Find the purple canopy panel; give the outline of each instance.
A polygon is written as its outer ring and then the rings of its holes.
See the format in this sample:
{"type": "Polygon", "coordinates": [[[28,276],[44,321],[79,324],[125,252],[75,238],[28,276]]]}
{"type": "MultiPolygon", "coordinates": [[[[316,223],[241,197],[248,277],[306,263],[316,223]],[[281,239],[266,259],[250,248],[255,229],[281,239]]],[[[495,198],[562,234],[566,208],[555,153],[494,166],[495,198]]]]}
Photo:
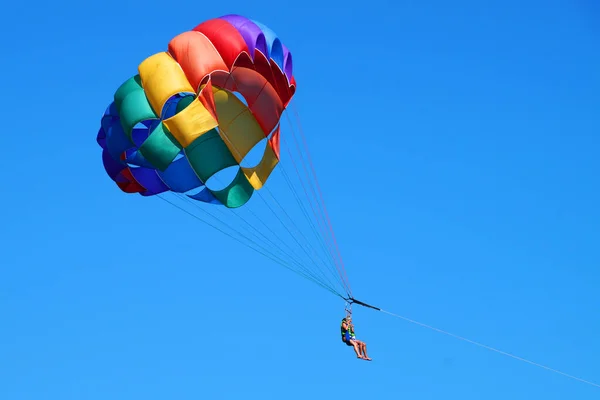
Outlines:
{"type": "Polygon", "coordinates": [[[251,57],[254,59],[254,50],[257,49],[262,52],[266,56],[268,56],[267,43],[264,35],[261,29],[253,22],[247,18],[237,15],[227,15],[219,18],[228,22],[238,30],[244,39],[250,52],[251,57]]]}

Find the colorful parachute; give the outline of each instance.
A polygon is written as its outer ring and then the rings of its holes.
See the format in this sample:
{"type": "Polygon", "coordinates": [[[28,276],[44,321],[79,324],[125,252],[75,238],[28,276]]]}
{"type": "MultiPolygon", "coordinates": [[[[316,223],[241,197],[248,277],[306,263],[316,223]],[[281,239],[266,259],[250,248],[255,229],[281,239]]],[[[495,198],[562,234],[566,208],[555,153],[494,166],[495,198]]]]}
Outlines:
{"type": "MultiPolygon", "coordinates": [[[[321,199],[302,201],[298,193],[317,194],[310,182],[317,180],[308,176],[308,167],[298,168],[283,137],[281,143],[297,175],[297,180],[292,180],[280,160],[280,118],[295,94],[296,84],[292,71],[292,56],[274,32],[262,24],[238,15],[229,15],[206,21],[196,27],[173,38],[168,45],[168,51],[155,54],[144,60],[138,67],[138,74],[125,81],[115,92],[114,99],[103,115],[97,141],[102,148],[102,159],[106,172],[123,192],[157,197],[287,268],[316,283],[339,296],[350,293],[337,247],[330,224],[321,199]],[[256,216],[254,205],[247,204],[255,192],[264,186],[276,167],[291,193],[290,202],[275,198],[268,187],[257,193],[274,218],[270,220],[256,216]],[[236,171],[235,177],[217,189],[208,180],[219,180],[220,172],[232,169],[236,171]],[[247,167],[250,153],[261,149],[265,145],[259,162],[247,167]],[[222,212],[222,207],[200,207],[197,201],[221,205],[233,210],[229,213],[222,212]],[[211,217],[208,221],[186,208],[190,205],[211,217]],[[270,205],[261,192],[272,195],[275,204],[270,205]],[[293,204],[297,204],[300,210],[296,217],[291,217],[293,204]],[[252,216],[262,225],[259,229],[250,222],[252,216]],[[306,219],[304,229],[299,227],[302,217],[306,219]],[[299,172],[306,172],[306,185],[299,172]],[[298,183],[302,186],[302,191],[293,188],[298,183]],[[309,207],[315,217],[310,219],[309,207]],[[224,214],[217,217],[211,211],[224,214]]],[[[298,162],[302,165],[304,158],[300,155],[298,162]]]]}
{"type": "Polygon", "coordinates": [[[262,187],[279,161],[279,124],[281,115],[294,94],[296,85],[292,72],[292,55],[272,30],[261,24],[238,15],[228,15],[201,23],[192,30],[178,35],[169,42],[168,51],[149,56],[138,67],[138,73],[120,86],[102,119],[97,141],[102,148],[102,160],[107,173],[123,192],[150,196],[169,191],[179,193],[195,192],[188,197],[204,202],[224,205],[230,208],[240,207],[248,201],[254,192],[262,187]],[[220,171],[236,165],[239,170],[232,182],[222,190],[212,190],[205,186],[207,180],[220,171]],[[268,142],[261,161],[254,168],[242,167],[240,163],[256,144],[267,138],[268,142]]]}

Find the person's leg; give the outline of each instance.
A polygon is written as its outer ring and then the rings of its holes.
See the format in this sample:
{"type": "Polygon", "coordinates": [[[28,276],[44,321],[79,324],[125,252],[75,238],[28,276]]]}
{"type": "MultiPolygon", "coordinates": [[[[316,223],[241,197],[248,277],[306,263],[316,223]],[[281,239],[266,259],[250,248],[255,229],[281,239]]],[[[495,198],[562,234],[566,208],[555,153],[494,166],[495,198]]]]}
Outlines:
{"type": "Polygon", "coordinates": [[[363,348],[364,344],[362,341],[355,338],[352,340],[357,344],[361,355],[364,356],[363,348]]]}
{"type": "Polygon", "coordinates": [[[361,341],[360,344],[361,342],[360,348],[361,346],[361,354],[362,354],[364,359],[367,360],[371,360],[371,358],[369,358],[367,354],[367,350],[366,343],[361,341]]]}
{"type": "Polygon", "coordinates": [[[357,356],[357,357],[362,358],[362,356],[360,353],[360,349],[357,343],[349,339],[346,339],[345,337],[344,343],[348,346],[353,347],[354,350],[357,356]]]}
{"type": "Polygon", "coordinates": [[[352,345],[357,356],[357,357],[362,359],[363,357],[363,356],[360,351],[360,348],[357,342],[353,340],[351,340],[348,342],[352,345]]]}

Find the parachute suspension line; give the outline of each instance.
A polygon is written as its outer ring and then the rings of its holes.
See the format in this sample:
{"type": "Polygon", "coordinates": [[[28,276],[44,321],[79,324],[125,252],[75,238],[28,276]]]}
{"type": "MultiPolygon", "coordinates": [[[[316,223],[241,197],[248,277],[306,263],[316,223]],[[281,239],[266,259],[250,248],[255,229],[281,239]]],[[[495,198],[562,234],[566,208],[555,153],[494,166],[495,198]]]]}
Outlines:
{"type": "MultiPolygon", "coordinates": [[[[287,148],[288,155],[292,161],[296,174],[302,186],[304,193],[321,231],[322,237],[328,238],[323,222],[324,220],[322,214],[316,211],[310,196],[307,190],[297,164],[294,162],[294,158],[289,148],[287,148]]],[[[302,152],[295,137],[295,130],[292,122],[288,114],[286,112],[286,117],[290,126],[296,147],[305,173],[307,177],[307,182],[316,198],[315,192],[308,173],[302,156],[302,152]]],[[[344,281],[339,265],[339,263],[331,246],[331,240],[326,240],[330,255],[335,265],[341,280],[344,281]]],[[[345,281],[346,290],[349,295],[349,287],[345,281]]],[[[283,138],[282,141],[285,146],[286,142],[283,138]]],[[[318,203],[318,199],[314,201],[318,203]]],[[[319,207],[317,211],[321,211],[319,207]]]]}
{"type": "Polygon", "coordinates": [[[329,270],[335,278],[340,285],[346,289],[344,283],[339,275],[336,271],[335,261],[332,256],[331,250],[328,251],[328,244],[318,232],[313,221],[309,216],[305,206],[300,198],[291,181],[283,165],[282,165],[280,169],[283,176],[288,186],[293,193],[294,197],[307,221],[311,227],[312,232],[321,246],[323,251],[330,262],[330,266],[329,270]]]}
{"type": "MultiPolygon", "coordinates": [[[[234,215],[254,231],[256,235],[261,237],[263,241],[264,240],[268,242],[292,260],[293,260],[299,264],[301,264],[299,259],[295,258],[280,247],[264,234],[250,223],[234,209],[235,210],[231,210],[233,215],[234,215]]],[[[219,207],[215,207],[216,211],[226,219],[228,214],[219,207]]],[[[185,198],[185,200],[197,208],[201,207],[186,196],[180,196],[185,198]]],[[[287,246],[285,242],[282,243],[287,246]]]]}
{"type": "MultiPolygon", "coordinates": [[[[295,273],[316,284],[334,295],[344,298],[343,296],[333,288],[326,285],[308,274],[293,268],[290,263],[273,254],[250,238],[245,238],[247,241],[242,240],[239,238],[213,224],[169,200],[159,193],[157,197],[174,207],[209,226],[236,241],[256,252],[277,263],[295,273]],[[252,246],[253,243],[256,247],[252,246]]],[[[202,208],[198,208],[214,218],[216,218],[202,208]]],[[[239,232],[235,232],[242,236],[239,232]]]]}
{"type": "MultiPolygon", "coordinates": [[[[326,262],[320,257],[300,230],[286,211],[285,209],[269,191],[268,187],[264,186],[262,190],[267,191],[277,204],[288,217],[300,235],[306,242],[306,246],[303,246],[298,240],[297,235],[294,235],[285,222],[280,217],[262,195],[261,191],[256,192],[261,199],[281,224],[290,236],[302,250],[306,255],[311,260],[313,264],[318,265],[315,259],[307,252],[306,247],[308,247],[313,253],[317,255],[318,259],[326,266],[326,262]]],[[[238,151],[232,143],[228,139],[225,135],[220,136],[229,143],[230,143],[234,150],[239,155],[238,151]]],[[[316,269],[329,284],[332,284],[330,280],[326,277],[320,269],[316,269]]]]}
{"type": "MultiPolygon", "coordinates": [[[[254,230],[263,238],[268,242],[273,243],[268,237],[255,227],[253,226],[235,210],[233,210],[233,214],[235,215],[247,224],[254,230]]],[[[299,261],[299,257],[295,251],[284,241],[280,238],[281,241],[286,247],[294,256],[290,255],[287,251],[281,250],[285,254],[292,259],[296,260],[297,264],[303,264],[303,262],[299,261]]],[[[278,237],[261,219],[257,217],[257,218],[273,235],[276,239],[278,237]]],[[[327,282],[332,286],[334,285],[330,282],[327,282]]],[[[310,274],[316,277],[311,271],[310,274]]],[[[251,211],[249,207],[247,211],[251,211]]],[[[304,269],[309,270],[305,266],[304,269]]],[[[257,215],[253,213],[253,215],[257,215]]]]}
{"type": "MultiPolygon", "coordinates": [[[[288,249],[291,252],[298,257],[297,253],[278,235],[260,218],[256,215],[256,214],[250,207],[246,207],[245,209],[260,222],[265,228],[267,230],[273,235],[273,237],[279,238],[282,242],[288,249]]],[[[252,227],[264,237],[266,236],[256,229],[257,228],[252,227]]],[[[234,211],[234,214],[237,214],[237,211],[234,211]]],[[[250,223],[247,224],[251,225],[250,223]]]]}
{"type": "MultiPolygon", "coordinates": [[[[326,267],[327,264],[310,244],[302,232],[294,222],[285,209],[273,195],[267,187],[262,188],[269,194],[287,217],[300,235],[306,241],[309,248],[318,258],[326,267]]],[[[273,213],[289,234],[294,240],[302,249],[309,258],[311,257],[308,253],[305,247],[300,244],[297,237],[291,231],[286,224],[279,216],[271,206],[259,192],[259,196],[261,199],[273,213]]],[[[331,282],[324,274],[322,270],[318,270],[325,279],[329,282],[331,282]]]]}
{"type": "MultiPolygon", "coordinates": [[[[272,230],[270,226],[266,224],[263,220],[259,218],[253,210],[249,207],[247,207],[246,210],[252,215],[259,221],[260,221],[263,226],[275,237],[279,237],[281,239],[279,235],[278,235],[272,230]]],[[[295,253],[294,250],[291,249],[289,250],[295,253]]],[[[286,246],[288,246],[289,247],[290,246],[286,244],[286,246]]],[[[264,198],[263,201],[265,201],[264,198]]]]}
{"type": "MultiPolygon", "coordinates": [[[[341,278],[337,280],[340,281],[341,279],[341,283],[345,290],[347,294],[350,294],[351,292],[349,285],[344,279],[344,277],[339,273],[339,269],[335,259],[332,252],[331,256],[335,267],[337,269],[338,269],[339,278],[341,278]]],[[[279,92],[280,90],[278,82],[272,69],[271,70],[271,74],[272,82],[274,82],[276,91],[279,92]]],[[[313,228],[314,230],[314,224],[312,224],[311,220],[305,215],[307,219],[313,228]]],[[[294,189],[293,191],[293,186],[289,185],[288,185],[292,190],[295,196],[296,194],[294,189]]],[[[284,172],[283,168],[283,164],[281,165],[282,171],[283,172],[284,172]]],[[[292,135],[294,135],[294,131],[292,127],[292,135]]],[[[293,163],[293,157],[290,157],[290,159],[293,163]]],[[[289,120],[289,116],[287,116],[287,111],[286,113],[286,117],[288,117],[288,122],[289,120]]],[[[303,208],[300,202],[299,204],[301,205],[301,209],[304,209],[303,208]]],[[[335,273],[335,271],[333,275],[337,277],[335,273]]],[[[282,208],[282,209],[285,213],[285,209],[282,208]]],[[[233,78],[234,80],[235,82],[235,78],[233,78]]],[[[288,152],[289,154],[289,150],[288,148],[288,152]]],[[[312,209],[312,205],[311,203],[311,207],[312,209]]],[[[318,239],[318,235],[316,235],[317,237],[318,239]]],[[[321,240],[323,240],[322,238],[321,236],[321,240]]],[[[347,276],[346,279],[347,281],[347,276]]]]}
{"type": "MultiPolygon", "coordinates": [[[[179,194],[181,198],[200,210],[204,213],[210,216],[223,224],[243,238],[252,243],[257,244],[256,241],[249,238],[239,231],[210,213],[188,198],[183,195],[179,194]]],[[[309,277],[315,281],[320,281],[317,277],[300,262],[293,259],[292,258],[291,263],[297,265],[299,269],[304,277],[309,277]]],[[[279,258],[267,249],[259,245],[263,251],[264,251],[275,257],[279,258]]],[[[286,253],[280,250],[279,248],[280,252],[286,253]]],[[[259,242],[261,240],[256,240],[259,242]]]]}
{"type": "MultiPolygon", "coordinates": [[[[254,237],[260,242],[263,241],[257,236],[260,235],[265,240],[272,244],[278,251],[284,255],[294,264],[300,267],[303,272],[315,279],[319,278],[305,266],[304,267],[303,262],[292,256],[272,241],[253,226],[245,219],[240,215],[234,212],[233,214],[247,224],[249,228],[253,229],[256,233],[254,237]]],[[[223,219],[218,218],[199,206],[196,202],[181,194],[177,194],[181,199],[189,203],[196,208],[200,209],[205,213],[218,220],[234,231],[239,235],[247,239],[247,237],[235,229],[229,224],[223,221],[223,219]]],[[[215,210],[226,218],[227,216],[224,211],[215,206],[215,210]]],[[[331,288],[333,286],[330,281],[328,282],[331,288]]]]}
{"type": "MultiPolygon", "coordinates": [[[[329,252],[329,256],[333,263],[334,267],[337,271],[338,279],[349,295],[348,285],[344,281],[339,269],[333,250],[332,251],[330,242],[325,239],[327,235],[321,224],[321,221],[318,217],[311,200],[297,165],[291,152],[286,143],[285,139],[281,138],[281,142],[286,148],[289,158],[293,165],[307,200],[321,231],[321,235],[318,234],[314,223],[308,215],[308,212],[291,182],[291,180],[282,165],[281,171],[287,184],[291,189],[304,215],[311,226],[315,235],[321,244],[325,253],[329,252]]],[[[294,136],[294,129],[290,119],[286,112],[287,119],[290,124],[290,130],[294,136]]],[[[303,155],[299,152],[300,157],[303,155]]]]}
{"type": "MultiPolygon", "coordinates": [[[[279,251],[288,257],[290,262],[298,267],[302,272],[304,274],[311,277],[312,279],[320,282],[325,286],[332,288],[335,286],[330,282],[325,282],[312,271],[302,262],[295,259],[288,254],[277,246],[275,246],[279,251]]],[[[241,233],[233,227],[227,223],[213,215],[198,204],[194,201],[190,199],[185,196],[185,200],[198,209],[214,218],[220,222],[224,224],[229,228],[245,239],[250,240],[249,238],[241,233]]],[[[257,240],[252,242],[261,242],[261,240],[255,236],[257,240]]],[[[262,249],[273,255],[273,253],[264,248],[262,249]]],[[[222,213],[224,212],[217,207],[215,209],[222,213]]],[[[254,230],[255,228],[250,225],[254,230]]]]}
{"type": "MultiPolygon", "coordinates": [[[[286,147],[287,152],[296,172],[296,174],[303,188],[307,200],[321,231],[321,242],[324,247],[326,246],[325,252],[329,254],[329,258],[333,261],[334,268],[338,272],[332,271],[348,295],[350,295],[349,285],[345,282],[339,268],[337,260],[331,246],[330,241],[326,240],[327,236],[322,226],[310,199],[310,197],[307,191],[293,156],[289,148],[287,148],[286,142],[283,138],[281,141],[286,147]]],[[[307,214],[306,208],[303,203],[299,199],[299,197],[290,182],[291,180],[283,168],[282,173],[288,184],[292,189],[296,196],[297,200],[307,219],[315,231],[316,229],[312,220],[307,214]]],[[[288,117],[292,131],[291,122],[288,117]]]]}
{"type": "MultiPolygon", "coordinates": [[[[325,217],[324,220],[326,220],[337,254],[339,262],[339,266],[338,271],[347,288],[347,293],[351,296],[352,292],[349,281],[345,268],[343,260],[332,225],[325,203],[325,201],[318,180],[315,169],[305,136],[300,122],[300,118],[294,102],[292,100],[292,106],[297,122],[299,130],[304,146],[305,152],[311,168],[313,178],[318,190],[319,196],[317,196],[312,185],[310,186],[315,197],[315,200],[321,212],[321,217],[324,213],[325,217]]],[[[292,135],[299,153],[301,152],[294,130],[292,128],[292,135]]],[[[310,178],[302,157],[301,158],[304,169],[308,177],[310,183],[310,178]]],[[[286,116],[291,125],[293,125],[289,117],[286,112],[286,116]]]]}
{"type": "MultiPolygon", "coordinates": [[[[318,254],[308,240],[303,234],[286,211],[277,200],[269,191],[268,187],[264,186],[262,190],[256,192],[261,199],[286,230],[290,236],[302,250],[312,262],[314,265],[318,265],[315,259],[307,252],[306,247],[310,249],[325,266],[327,266],[327,264],[318,254]],[[262,195],[261,191],[267,191],[290,220],[302,238],[306,241],[306,245],[304,247],[298,240],[297,235],[293,234],[287,225],[279,216],[262,195]]],[[[219,129],[220,137],[230,145],[230,149],[240,158],[242,158],[240,153],[235,144],[231,142],[223,130],[219,129]]],[[[330,280],[324,275],[323,271],[317,268],[316,270],[326,282],[333,286],[330,280]]]]}
{"type": "Polygon", "coordinates": [[[380,308],[372,306],[352,298],[344,298],[347,303],[360,305],[364,307],[376,310],[396,318],[401,319],[412,324],[434,331],[453,338],[499,354],[537,367],[549,371],[594,387],[600,388],[600,384],[592,382],[550,367],[498,349],[481,343],[452,333],[426,324],[395,313],[390,312],[380,308]]]}
{"type": "MultiPolygon", "coordinates": [[[[317,188],[323,209],[331,232],[338,255],[340,260],[342,270],[344,274],[346,281],[348,281],[348,277],[345,268],[341,252],[339,248],[334,230],[328,213],[322,191],[320,187],[315,169],[309,149],[307,144],[306,137],[303,131],[300,119],[299,113],[295,105],[295,102],[292,102],[292,106],[298,125],[299,129],[309,162],[317,188]]],[[[352,293],[350,288],[350,294],[352,293]]]]}
{"type": "Polygon", "coordinates": [[[348,301],[350,300],[345,299],[345,307],[346,317],[351,317],[352,315],[352,303],[348,301]]]}

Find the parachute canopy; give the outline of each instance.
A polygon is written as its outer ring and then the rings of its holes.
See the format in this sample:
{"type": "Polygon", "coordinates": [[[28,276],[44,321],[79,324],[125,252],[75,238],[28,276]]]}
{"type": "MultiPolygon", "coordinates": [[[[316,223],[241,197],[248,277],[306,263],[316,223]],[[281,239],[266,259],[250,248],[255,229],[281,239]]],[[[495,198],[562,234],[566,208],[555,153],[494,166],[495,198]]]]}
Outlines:
{"type": "MultiPolygon", "coordinates": [[[[343,298],[350,293],[342,262],[301,128],[289,130],[299,156],[295,162],[290,147],[280,135],[281,117],[291,103],[296,90],[291,53],[274,32],[262,24],[238,15],[228,15],[206,21],[170,40],[167,50],[150,56],[139,64],[137,73],[118,87],[102,118],[97,140],[102,149],[103,165],[108,175],[123,192],[157,197],[244,245],[343,298]],[[271,189],[278,186],[277,182],[285,183],[289,189],[288,198],[272,195],[271,189]],[[311,168],[310,174],[294,131],[300,132],[311,168]],[[216,188],[211,183],[232,170],[231,178],[216,188]],[[298,179],[292,179],[286,169],[286,162],[291,162],[298,179]],[[225,206],[221,207],[203,207],[201,202],[225,206]],[[269,219],[257,212],[261,210],[274,218],[269,219]],[[294,216],[292,208],[295,204],[299,210],[294,216]],[[280,151],[287,155],[280,163],[280,151]],[[317,183],[318,195],[310,181],[317,183]],[[300,193],[305,193],[307,202],[303,202],[300,193]]],[[[286,120],[293,125],[287,111],[286,120]]]]}
{"type": "Polygon", "coordinates": [[[233,208],[246,204],[255,190],[261,189],[279,161],[279,139],[280,117],[295,93],[296,84],[293,76],[292,55],[273,31],[259,23],[238,15],[229,15],[206,21],[172,39],[168,45],[168,51],[155,54],[144,60],[138,67],[138,74],[125,81],[117,90],[102,119],[96,142],[102,147],[102,159],[106,172],[122,191],[150,196],[166,192],[186,193],[192,199],[233,208]],[[224,189],[212,190],[206,186],[207,180],[228,167],[238,167],[236,176],[224,189]],[[254,167],[242,167],[241,163],[254,146],[266,139],[267,143],[261,160],[254,167]]]}

